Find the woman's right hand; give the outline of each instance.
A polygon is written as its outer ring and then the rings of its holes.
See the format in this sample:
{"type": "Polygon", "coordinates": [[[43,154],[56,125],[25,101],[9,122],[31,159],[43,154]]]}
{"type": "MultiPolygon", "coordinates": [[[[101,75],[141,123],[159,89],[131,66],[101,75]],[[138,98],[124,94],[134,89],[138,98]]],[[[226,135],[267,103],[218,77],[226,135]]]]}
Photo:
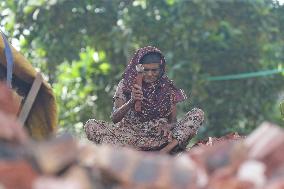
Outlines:
{"type": "Polygon", "coordinates": [[[139,85],[135,84],[134,85],[132,89],[131,96],[131,97],[134,101],[138,101],[136,100],[142,101],[143,99],[143,94],[142,89],[139,85]]]}

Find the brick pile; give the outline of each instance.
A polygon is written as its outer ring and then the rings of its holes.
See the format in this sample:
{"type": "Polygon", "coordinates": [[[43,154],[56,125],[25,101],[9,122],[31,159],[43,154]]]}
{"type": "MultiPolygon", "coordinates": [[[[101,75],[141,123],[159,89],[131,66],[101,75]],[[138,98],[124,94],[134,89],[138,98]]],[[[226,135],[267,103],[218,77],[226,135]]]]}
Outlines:
{"type": "Polygon", "coordinates": [[[199,143],[192,149],[176,156],[172,156],[156,153],[137,152],[131,149],[108,146],[99,146],[89,143],[81,143],[69,135],[62,136],[39,142],[33,141],[19,124],[16,119],[16,111],[19,105],[13,98],[12,93],[0,84],[0,188],[15,189],[63,189],[105,189],[109,188],[118,189],[134,189],[159,188],[168,189],[172,188],[215,189],[284,189],[284,131],[279,127],[270,123],[264,123],[248,136],[244,137],[234,134],[218,138],[212,138],[199,143]]]}

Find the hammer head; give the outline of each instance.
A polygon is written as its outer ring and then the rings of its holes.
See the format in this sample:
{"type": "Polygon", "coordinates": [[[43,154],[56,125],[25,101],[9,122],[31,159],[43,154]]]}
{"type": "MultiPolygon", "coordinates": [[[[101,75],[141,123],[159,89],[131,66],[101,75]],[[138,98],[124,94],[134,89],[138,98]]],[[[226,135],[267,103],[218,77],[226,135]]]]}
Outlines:
{"type": "Polygon", "coordinates": [[[142,64],[138,64],[137,66],[136,64],[136,70],[138,73],[142,73],[144,69],[144,68],[142,64]]]}

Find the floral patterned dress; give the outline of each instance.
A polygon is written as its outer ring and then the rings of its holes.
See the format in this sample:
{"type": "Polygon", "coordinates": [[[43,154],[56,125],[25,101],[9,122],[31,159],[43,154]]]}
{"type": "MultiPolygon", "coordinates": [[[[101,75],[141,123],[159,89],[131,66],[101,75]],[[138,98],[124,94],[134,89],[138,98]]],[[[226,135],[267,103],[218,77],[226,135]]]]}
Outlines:
{"type": "MultiPolygon", "coordinates": [[[[167,116],[157,118],[148,120],[142,119],[132,107],[120,122],[115,124],[97,120],[93,119],[88,120],[84,127],[86,134],[88,139],[98,144],[108,144],[120,146],[125,146],[137,149],[137,150],[150,151],[160,150],[168,144],[169,144],[170,140],[161,133],[159,132],[160,128],[165,126],[168,122],[167,116]]],[[[204,121],[204,114],[202,110],[194,108],[185,115],[181,120],[177,122],[172,130],[171,129],[173,137],[179,141],[179,148],[185,148],[188,142],[196,133],[198,129],[204,121]]],[[[123,91],[124,85],[123,78],[118,85],[115,94],[113,98],[115,99],[120,98],[126,102],[128,98],[123,91]]],[[[172,95],[169,95],[169,98],[172,98],[172,95]]],[[[171,113],[171,110],[168,110],[169,114],[171,113]]],[[[174,101],[174,98],[169,100],[174,101]]],[[[168,93],[171,94],[171,91],[168,93]]]]}

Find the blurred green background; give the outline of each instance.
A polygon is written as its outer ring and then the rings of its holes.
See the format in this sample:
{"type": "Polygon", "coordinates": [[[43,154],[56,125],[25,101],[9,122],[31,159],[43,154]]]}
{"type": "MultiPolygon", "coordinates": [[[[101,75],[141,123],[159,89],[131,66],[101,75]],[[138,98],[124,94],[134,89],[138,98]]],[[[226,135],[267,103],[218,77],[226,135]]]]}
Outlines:
{"type": "Polygon", "coordinates": [[[59,130],[67,130],[79,135],[83,132],[82,125],[90,118],[109,120],[110,113],[112,109],[112,98],[115,88],[128,61],[137,48],[149,45],[154,45],[161,49],[167,59],[167,71],[170,78],[174,80],[177,86],[184,89],[189,97],[187,101],[178,106],[178,118],[195,106],[202,108],[206,114],[206,124],[200,131],[199,137],[218,136],[231,132],[248,133],[262,122],[268,120],[282,125],[279,104],[284,98],[284,52],[284,5],[276,0],[160,0],[26,0],[6,0],[0,2],[0,26],[15,47],[37,68],[42,72],[52,85],[56,94],[59,108],[59,130]]]}

